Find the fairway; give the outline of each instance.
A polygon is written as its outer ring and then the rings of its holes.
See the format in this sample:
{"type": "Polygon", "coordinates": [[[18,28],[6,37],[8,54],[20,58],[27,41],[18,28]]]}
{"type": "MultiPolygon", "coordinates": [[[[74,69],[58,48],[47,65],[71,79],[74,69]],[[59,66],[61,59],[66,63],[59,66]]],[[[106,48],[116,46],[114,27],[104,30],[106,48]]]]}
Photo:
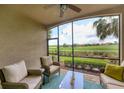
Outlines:
{"type": "MultiPolygon", "coordinates": [[[[106,63],[110,62],[110,60],[104,59],[100,59],[86,58],[81,58],[75,57],[74,60],[75,64],[87,64],[98,65],[105,66],[106,64],[106,63]]],[[[72,61],[72,57],[60,57],[60,62],[69,63],[73,62],[72,61]]]]}
{"type": "MultiPolygon", "coordinates": [[[[89,52],[87,51],[94,52],[95,51],[100,52],[104,52],[102,51],[107,52],[113,52],[117,53],[118,51],[118,45],[117,44],[115,45],[96,45],[92,46],[94,45],[90,46],[76,46],[74,47],[74,51],[83,51],[81,52],[86,51],[89,52]]],[[[69,46],[66,47],[60,46],[60,51],[72,51],[72,48],[69,46]]],[[[57,51],[57,46],[50,46],[49,49],[50,53],[52,51],[57,51]]]]}
{"type": "MultiPolygon", "coordinates": [[[[109,45],[110,44],[107,44],[103,45],[97,45],[81,46],[75,46],[74,48],[74,52],[75,54],[73,55],[78,56],[76,55],[81,56],[99,56],[103,57],[104,53],[105,55],[106,53],[107,57],[116,58],[118,57],[118,46],[117,44],[113,44],[109,45]]],[[[108,59],[104,59],[90,58],[86,58],[74,57],[74,60],[75,64],[90,64],[100,66],[105,66],[106,64],[107,63],[111,61],[108,59]]],[[[63,63],[67,64],[72,62],[72,57],[67,57],[68,55],[72,53],[72,49],[71,46],[67,46],[65,47],[61,46],[59,47],[60,49],[60,62],[65,62],[63,63]],[[61,54],[63,54],[66,56],[61,56],[61,54]]],[[[49,48],[49,52],[52,53],[57,53],[57,47],[55,46],[50,46],[49,48]]]]}

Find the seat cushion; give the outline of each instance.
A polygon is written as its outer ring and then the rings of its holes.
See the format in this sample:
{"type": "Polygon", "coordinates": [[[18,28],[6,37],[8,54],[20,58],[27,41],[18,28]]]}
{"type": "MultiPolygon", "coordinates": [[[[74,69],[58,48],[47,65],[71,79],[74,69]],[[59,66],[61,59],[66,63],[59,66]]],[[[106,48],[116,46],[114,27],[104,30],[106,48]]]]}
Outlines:
{"type": "Polygon", "coordinates": [[[53,64],[52,57],[53,56],[43,56],[42,59],[42,65],[47,66],[51,66],[53,64]]]}
{"type": "Polygon", "coordinates": [[[100,74],[102,82],[106,84],[113,84],[117,85],[124,86],[124,82],[119,81],[108,76],[104,74],[100,74]]]}
{"type": "Polygon", "coordinates": [[[29,88],[30,89],[34,89],[39,83],[40,81],[41,83],[41,76],[35,76],[31,75],[33,76],[28,76],[24,78],[24,79],[20,81],[20,83],[24,83],[28,84],[29,88]]]}
{"type": "Polygon", "coordinates": [[[59,70],[60,67],[59,66],[51,65],[50,68],[50,72],[51,74],[59,70]]]}
{"type": "Polygon", "coordinates": [[[107,64],[105,68],[105,70],[104,74],[105,74],[115,79],[122,81],[124,81],[123,77],[124,67],[117,65],[111,64],[107,64]]]}
{"type": "Polygon", "coordinates": [[[122,86],[111,84],[107,84],[106,87],[107,85],[107,89],[124,89],[124,86],[122,86]]]}
{"type": "Polygon", "coordinates": [[[27,76],[27,69],[25,65],[25,62],[23,61],[21,61],[18,63],[6,66],[2,69],[3,73],[5,77],[5,80],[8,82],[18,82],[22,79],[27,76]]]}

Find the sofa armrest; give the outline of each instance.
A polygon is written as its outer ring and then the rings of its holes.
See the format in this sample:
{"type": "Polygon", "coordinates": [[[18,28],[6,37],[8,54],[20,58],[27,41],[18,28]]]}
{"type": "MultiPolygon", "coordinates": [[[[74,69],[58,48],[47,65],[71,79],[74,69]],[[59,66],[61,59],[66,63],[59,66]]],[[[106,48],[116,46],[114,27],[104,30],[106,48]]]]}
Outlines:
{"type": "Polygon", "coordinates": [[[124,87],[124,85],[122,85],[111,83],[107,83],[109,84],[117,86],[124,87]]]}
{"type": "Polygon", "coordinates": [[[53,62],[53,66],[54,65],[60,66],[60,63],[58,62],[53,62]]]}
{"type": "Polygon", "coordinates": [[[28,70],[28,75],[42,75],[42,69],[28,69],[27,72],[28,70]]]}
{"type": "Polygon", "coordinates": [[[18,83],[20,82],[16,83],[8,82],[2,82],[4,83],[0,83],[2,84],[2,88],[5,89],[28,89],[29,88],[27,84],[25,83],[18,83]]]}
{"type": "Polygon", "coordinates": [[[106,68],[100,68],[100,72],[103,73],[104,73],[105,69],[106,68]]]}

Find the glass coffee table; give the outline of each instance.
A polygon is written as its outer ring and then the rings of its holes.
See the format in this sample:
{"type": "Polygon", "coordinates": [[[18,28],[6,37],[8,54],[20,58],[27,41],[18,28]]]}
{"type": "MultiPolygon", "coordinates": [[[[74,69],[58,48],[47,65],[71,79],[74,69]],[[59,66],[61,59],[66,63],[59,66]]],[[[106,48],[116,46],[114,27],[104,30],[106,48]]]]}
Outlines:
{"type": "Polygon", "coordinates": [[[68,71],[65,76],[63,80],[61,82],[59,86],[60,89],[78,89],[83,89],[84,83],[84,78],[83,73],[78,72],[74,72],[75,80],[73,86],[73,88],[72,87],[71,83],[70,83],[73,73],[72,71],[68,71]]]}

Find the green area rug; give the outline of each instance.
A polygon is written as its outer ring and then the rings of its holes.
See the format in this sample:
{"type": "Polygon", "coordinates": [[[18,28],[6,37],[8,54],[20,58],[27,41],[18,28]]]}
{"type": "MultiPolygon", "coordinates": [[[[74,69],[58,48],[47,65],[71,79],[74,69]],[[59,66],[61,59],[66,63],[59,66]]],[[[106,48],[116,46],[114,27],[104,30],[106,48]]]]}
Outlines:
{"type": "MultiPolygon", "coordinates": [[[[45,76],[45,81],[46,81],[44,85],[43,84],[42,89],[58,89],[60,84],[63,79],[65,75],[66,74],[62,74],[59,76],[60,75],[55,75],[51,76],[49,83],[47,82],[48,78],[46,77],[45,76]]],[[[84,89],[102,89],[102,86],[101,85],[96,83],[92,81],[86,80],[85,78],[84,83],[84,89]]]]}

